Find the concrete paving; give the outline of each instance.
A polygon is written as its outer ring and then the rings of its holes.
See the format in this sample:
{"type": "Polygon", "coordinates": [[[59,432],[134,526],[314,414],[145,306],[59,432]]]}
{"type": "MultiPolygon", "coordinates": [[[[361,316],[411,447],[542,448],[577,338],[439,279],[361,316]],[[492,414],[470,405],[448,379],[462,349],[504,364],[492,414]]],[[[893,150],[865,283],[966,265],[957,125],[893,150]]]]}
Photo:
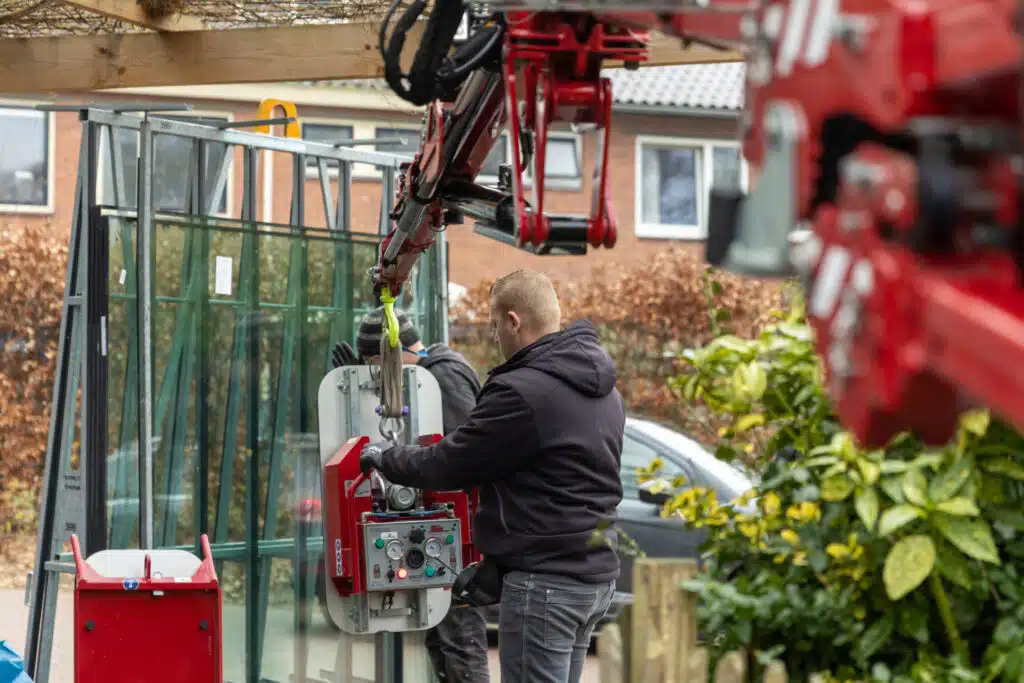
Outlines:
{"type": "MultiPolygon", "coordinates": [[[[307,682],[352,683],[360,679],[372,682],[374,674],[374,646],[372,638],[353,638],[332,630],[319,614],[319,610],[313,609],[310,632],[307,637],[306,672],[307,682]],[[338,677],[333,673],[340,668],[352,671],[349,677],[338,677]]],[[[301,653],[294,633],[292,609],[270,607],[268,611],[262,678],[279,683],[295,683],[297,649],[301,653]]],[[[73,683],[73,592],[63,589],[59,596],[49,683],[73,683]]],[[[244,614],[241,605],[224,605],[224,679],[226,683],[242,683],[244,679],[244,614]]],[[[24,604],[24,591],[0,588],[0,640],[7,640],[17,652],[24,653],[28,609],[24,604]]],[[[405,681],[409,683],[425,683],[430,679],[428,665],[420,634],[407,634],[405,638],[404,659],[405,681]]],[[[596,657],[589,656],[582,683],[598,683],[598,662],[596,657]]],[[[499,683],[500,678],[496,648],[489,652],[491,681],[499,683]]]]}

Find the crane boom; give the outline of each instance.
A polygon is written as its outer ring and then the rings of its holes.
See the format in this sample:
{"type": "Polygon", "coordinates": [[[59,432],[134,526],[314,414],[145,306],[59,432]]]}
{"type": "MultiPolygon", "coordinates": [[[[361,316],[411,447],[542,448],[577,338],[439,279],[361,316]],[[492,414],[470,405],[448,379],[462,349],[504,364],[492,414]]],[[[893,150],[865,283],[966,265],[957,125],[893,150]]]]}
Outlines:
{"type": "MultiPolygon", "coordinates": [[[[879,445],[907,428],[930,443],[948,440],[965,405],[982,403],[1023,427],[1024,355],[1024,212],[1020,212],[1024,169],[1021,133],[1022,49],[1016,2],[1008,0],[643,0],[628,2],[587,0],[501,1],[472,16],[477,38],[451,52],[440,31],[419,49],[435,57],[436,73],[413,70],[410,78],[435,88],[427,110],[423,150],[405,171],[391,231],[374,274],[376,284],[398,291],[433,231],[471,216],[479,231],[538,254],[587,252],[588,247],[614,247],[617,232],[606,172],[613,92],[600,67],[614,60],[633,68],[647,60],[650,30],[723,49],[741,50],[746,58],[746,103],[739,134],[744,156],[757,173],[753,191],[718,185],[709,194],[707,260],[735,272],[758,276],[799,276],[807,292],[809,317],[825,365],[828,387],[842,421],[867,445],[879,445]],[[599,140],[592,207],[589,216],[545,215],[543,183],[547,130],[554,120],[596,130],[599,140]],[[507,125],[514,152],[497,188],[483,187],[475,179],[496,138],[507,125]],[[523,174],[534,161],[533,202],[524,195],[523,174]],[[456,78],[460,63],[473,65],[456,78]]],[[[456,0],[438,0],[429,21],[448,25],[464,7],[456,0]]]]}

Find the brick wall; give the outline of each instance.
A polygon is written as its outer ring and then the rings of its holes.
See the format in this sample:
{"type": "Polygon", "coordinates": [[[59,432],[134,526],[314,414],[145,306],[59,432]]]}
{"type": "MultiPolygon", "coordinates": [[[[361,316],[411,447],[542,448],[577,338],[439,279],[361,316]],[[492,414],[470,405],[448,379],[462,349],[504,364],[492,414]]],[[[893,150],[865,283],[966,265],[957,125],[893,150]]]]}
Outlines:
{"type": "MultiPolygon", "coordinates": [[[[467,286],[521,267],[540,268],[556,278],[579,278],[610,263],[631,263],[647,258],[659,250],[680,244],[673,240],[638,239],[634,232],[635,147],[637,134],[705,138],[733,139],[736,125],[730,120],[673,116],[617,114],[610,156],[610,184],[619,231],[618,245],[612,250],[597,249],[585,257],[537,257],[475,234],[470,223],[449,228],[447,237],[451,245],[449,266],[452,281],[467,286]]],[[[75,113],[63,112],[55,114],[54,212],[50,215],[0,215],[5,224],[36,222],[49,223],[65,233],[70,229],[80,140],[80,124],[75,113]]],[[[589,210],[595,140],[590,136],[583,136],[582,187],[578,190],[547,189],[548,209],[557,212],[586,214],[589,210]]],[[[376,179],[355,179],[353,185],[351,228],[362,233],[377,231],[382,184],[376,179]]],[[[419,127],[420,119],[400,111],[344,111],[319,107],[299,107],[302,117],[327,120],[336,118],[419,127]]],[[[288,222],[293,174],[287,156],[278,154],[274,159],[271,221],[288,222]]],[[[255,105],[209,100],[195,103],[196,114],[225,113],[237,120],[254,118],[255,105]]],[[[317,226],[325,225],[320,186],[315,178],[304,179],[306,199],[305,224],[317,226]]],[[[238,216],[241,205],[242,168],[240,151],[236,151],[232,182],[231,215],[238,216]]],[[[262,169],[259,184],[258,216],[265,220],[262,169]]],[[[93,96],[89,102],[124,101],[125,97],[93,96]]],[[[702,249],[701,243],[689,243],[689,248],[702,249]]],[[[156,98],[134,97],[141,102],[156,98]]]]}

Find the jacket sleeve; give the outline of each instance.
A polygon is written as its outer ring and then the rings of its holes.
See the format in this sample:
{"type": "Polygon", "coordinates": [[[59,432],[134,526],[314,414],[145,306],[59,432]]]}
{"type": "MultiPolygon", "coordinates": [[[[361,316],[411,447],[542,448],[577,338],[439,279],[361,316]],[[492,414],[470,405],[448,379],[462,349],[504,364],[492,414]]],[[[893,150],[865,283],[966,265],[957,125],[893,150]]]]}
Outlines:
{"type": "Polygon", "coordinates": [[[393,483],[432,490],[449,490],[466,489],[487,484],[506,477],[520,468],[537,452],[538,444],[537,430],[532,409],[514,389],[499,384],[485,388],[467,420],[441,441],[429,447],[397,446],[383,454],[380,470],[393,483]]]}

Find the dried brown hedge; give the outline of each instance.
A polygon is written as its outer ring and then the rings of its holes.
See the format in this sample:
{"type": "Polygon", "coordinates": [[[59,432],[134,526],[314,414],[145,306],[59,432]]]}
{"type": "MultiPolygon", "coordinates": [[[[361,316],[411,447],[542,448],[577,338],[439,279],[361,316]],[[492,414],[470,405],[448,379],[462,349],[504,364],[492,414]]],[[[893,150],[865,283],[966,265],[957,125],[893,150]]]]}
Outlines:
{"type": "Polygon", "coordinates": [[[0,230],[0,315],[0,533],[31,526],[35,511],[49,426],[50,402],[58,342],[68,248],[64,235],[47,225],[37,226],[8,226],[0,230]]]}
{"type": "MultiPolygon", "coordinates": [[[[705,343],[715,336],[716,328],[710,316],[711,295],[716,306],[729,312],[718,322],[740,336],[751,335],[768,321],[772,313],[782,308],[782,288],[779,283],[734,276],[726,273],[709,271],[701,256],[680,247],[665,252],[639,266],[606,268],[599,276],[558,287],[566,320],[588,318],[596,327],[617,364],[620,389],[631,413],[673,423],[708,443],[716,439],[717,421],[698,407],[682,406],[665,381],[681,370],[679,351],[705,343]]],[[[501,361],[485,330],[491,281],[484,281],[473,287],[452,311],[452,343],[483,373],[501,361]]]]}

